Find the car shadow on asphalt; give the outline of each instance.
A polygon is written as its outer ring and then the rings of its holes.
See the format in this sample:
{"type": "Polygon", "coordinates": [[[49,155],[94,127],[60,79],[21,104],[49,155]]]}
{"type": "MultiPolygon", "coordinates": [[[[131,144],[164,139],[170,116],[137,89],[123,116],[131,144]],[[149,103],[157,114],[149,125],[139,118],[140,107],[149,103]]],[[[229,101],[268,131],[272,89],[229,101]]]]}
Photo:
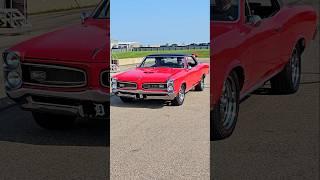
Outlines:
{"type": "Polygon", "coordinates": [[[59,131],[55,130],[47,130],[39,127],[34,121],[32,117],[31,113],[23,111],[17,106],[13,107],[0,112],[0,141],[9,142],[21,143],[25,144],[38,145],[70,146],[83,146],[106,147],[110,147],[110,128],[109,119],[103,120],[95,120],[81,121],[77,122],[75,126],[69,129],[59,131]]]}
{"type": "MultiPolygon", "coordinates": [[[[319,76],[319,75],[320,73],[312,72],[302,72],[302,80],[301,78],[300,86],[307,85],[316,84],[320,84],[320,80],[315,80],[314,76],[319,76]]],[[[272,91],[270,83],[266,83],[264,86],[258,89],[251,94],[256,95],[293,95],[290,93],[277,93],[272,91]]],[[[318,78],[315,79],[319,79],[319,77],[318,78]]]]}
{"type": "Polygon", "coordinates": [[[142,108],[155,109],[159,109],[170,105],[170,103],[165,101],[159,100],[135,100],[132,102],[125,103],[121,101],[119,97],[113,96],[111,97],[110,106],[113,107],[130,108],[142,108]]]}

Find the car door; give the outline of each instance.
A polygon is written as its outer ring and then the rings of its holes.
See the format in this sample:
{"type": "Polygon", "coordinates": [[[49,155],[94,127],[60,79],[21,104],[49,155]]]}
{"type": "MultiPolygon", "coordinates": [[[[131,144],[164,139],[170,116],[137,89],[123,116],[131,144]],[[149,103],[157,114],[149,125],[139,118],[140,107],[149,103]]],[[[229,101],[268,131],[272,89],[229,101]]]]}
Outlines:
{"type": "Polygon", "coordinates": [[[184,58],[185,64],[186,73],[185,80],[187,84],[187,89],[189,89],[193,87],[195,79],[194,80],[195,76],[195,73],[194,68],[190,67],[188,64],[188,57],[186,57],[184,58]]]}
{"type": "Polygon", "coordinates": [[[192,75],[192,84],[193,86],[197,84],[201,78],[200,78],[202,75],[200,69],[199,63],[192,57],[191,56],[186,58],[187,60],[187,64],[188,68],[190,71],[192,75]]]}
{"type": "Polygon", "coordinates": [[[278,27],[274,19],[274,15],[276,14],[276,10],[273,10],[272,0],[246,0],[248,9],[246,21],[244,27],[247,33],[247,41],[250,42],[250,59],[247,63],[248,69],[248,74],[251,80],[251,86],[255,85],[262,82],[270,73],[274,66],[275,60],[279,55],[278,46],[275,44],[278,40],[280,36],[278,32],[278,27]],[[249,19],[253,17],[262,19],[256,24],[252,24],[251,20],[249,19]]]}

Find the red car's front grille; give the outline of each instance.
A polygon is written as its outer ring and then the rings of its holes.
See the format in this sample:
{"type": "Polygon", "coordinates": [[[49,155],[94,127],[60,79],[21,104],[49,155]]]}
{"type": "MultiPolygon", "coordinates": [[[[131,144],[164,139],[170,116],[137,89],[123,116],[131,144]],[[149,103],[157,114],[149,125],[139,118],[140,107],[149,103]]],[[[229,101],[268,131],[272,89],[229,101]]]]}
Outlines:
{"type": "Polygon", "coordinates": [[[24,63],[26,64],[22,64],[22,71],[23,81],[25,84],[32,85],[44,86],[53,87],[81,87],[86,86],[87,82],[86,74],[83,70],[61,66],[51,65],[38,64],[24,63]]]}
{"type": "Polygon", "coordinates": [[[136,83],[126,82],[118,82],[117,85],[118,88],[121,89],[137,89],[137,84],[136,83]]]}

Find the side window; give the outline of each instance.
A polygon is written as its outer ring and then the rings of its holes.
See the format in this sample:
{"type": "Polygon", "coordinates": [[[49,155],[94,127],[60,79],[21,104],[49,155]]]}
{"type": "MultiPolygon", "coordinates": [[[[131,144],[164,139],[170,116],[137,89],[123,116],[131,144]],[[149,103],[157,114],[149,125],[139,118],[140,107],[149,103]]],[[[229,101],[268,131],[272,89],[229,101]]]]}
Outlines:
{"type": "Polygon", "coordinates": [[[251,10],[250,9],[248,0],[245,0],[245,14],[246,22],[250,21],[249,20],[250,15],[251,17],[251,10]]]}
{"type": "Polygon", "coordinates": [[[236,21],[239,17],[239,0],[211,0],[210,2],[211,14],[210,16],[212,21],[236,21]]]}
{"type": "Polygon", "coordinates": [[[259,18],[263,18],[262,19],[271,17],[277,13],[280,9],[280,5],[278,1],[279,0],[248,0],[250,13],[253,15],[257,15],[261,17],[259,18]]]}

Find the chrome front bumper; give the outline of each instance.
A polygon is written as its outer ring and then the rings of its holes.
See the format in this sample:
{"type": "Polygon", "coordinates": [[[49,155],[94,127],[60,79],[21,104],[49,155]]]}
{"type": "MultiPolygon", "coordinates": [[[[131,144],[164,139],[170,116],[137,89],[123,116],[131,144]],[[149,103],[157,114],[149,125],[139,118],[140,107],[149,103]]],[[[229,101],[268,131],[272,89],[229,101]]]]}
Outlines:
{"type": "Polygon", "coordinates": [[[110,107],[107,107],[110,101],[110,94],[99,90],[88,90],[80,92],[61,92],[42,90],[34,89],[22,88],[17,90],[7,92],[8,97],[20,103],[21,107],[26,110],[49,113],[69,115],[83,117],[89,116],[98,117],[103,117],[107,115],[107,109],[110,107]],[[41,97],[41,100],[34,99],[34,97],[41,97]],[[87,102],[85,107],[84,103],[82,102],[87,102]],[[55,100],[51,102],[51,98],[55,100]],[[60,100],[57,103],[56,99],[60,100]],[[89,111],[92,114],[88,114],[89,111]]]}
{"type": "Polygon", "coordinates": [[[139,90],[113,90],[113,92],[116,96],[120,97],[124,97],[136,99],[140,99],[155,100],[173,100],[176,96],[176,94],[175,93],[159,92],[155,92],[139,90]]]}

